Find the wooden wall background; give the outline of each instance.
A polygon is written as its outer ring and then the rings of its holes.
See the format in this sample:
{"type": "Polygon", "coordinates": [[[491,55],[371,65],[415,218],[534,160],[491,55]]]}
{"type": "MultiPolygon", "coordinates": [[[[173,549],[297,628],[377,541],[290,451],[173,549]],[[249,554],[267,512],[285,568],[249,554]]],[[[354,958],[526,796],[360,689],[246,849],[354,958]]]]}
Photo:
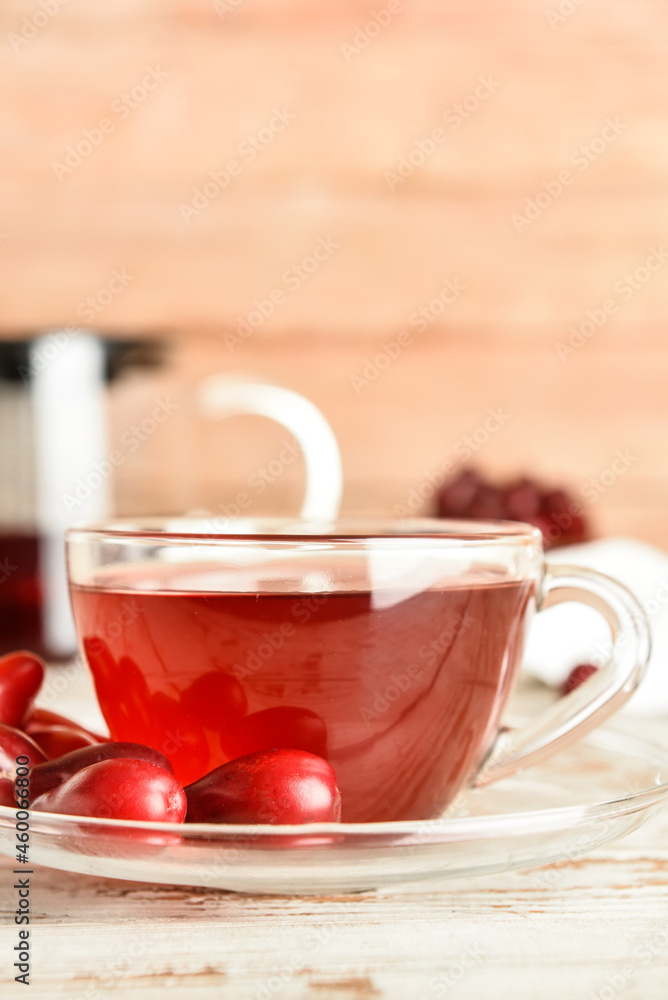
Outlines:
{"type": "MultiPolygon", "coordinates": [[[[668,319],[668,183],[668,7],[663,0],[423,0],[342,0],[335,4],[290,0],[4,0],[0,13],[0,324],[3,335],[80,321],[88,296],[96,301],[95,325],[119,333],[172,332],[176,343],[169,371],[148,381],[131,380],[115,393],[115,435],[149,411],[158,393],[171,391],[180,409],[119,471],[120,508],[213,505],[231,502],[252,471],[275,456],[285,435],[257,418],[206,427],[194,414],[193,388],[203,374],[227,370],[266,378],[308,394],[328,416],[341,443],[346,475],[345,510],[390,511],[452,454],[457,442],[482,424],[489,408],[504,407],[510,419],[478,454],[478,465],[498,475],[525,470],[578,490],[610,467],[618,451],[632,456],[627,469],[591,506],[599,531],[627,532],[667,546],[668,319]],[[378,378],[356,390],[351,379],[408,325],[411,314],[436,296],[448,278],[465,286],[463,293],[426,326],[378,378]],[[231,348],[228,333],[276,288],[286,297],[249,338],[231,348]],[[611,298],[616,311],[572,355],[560,360],[556,347],[611,298]],[[320,239],[339,244],[299,288],[287,288],[282,275],[309,255],[320,239]],[[240,171],[186,222],[182,206],[234,158],[240,171]],[[392,190],[386,176],[438,128],[443,132],[432,153],[392,190]],[[241,145],[271,122],[277,108],[289,121],[250,160],[241,145]],[[131,277],[109,304],[97,300],[115,269],[131,277]],[[65,171],[67,150],[87,136],[102,140],[65,171]],[[526,226],[512,218],[540,195],[544,208],[526,226]],[[631,292],[621,290],[625,274],[637,275],[631,292]],[[555,181],[565,170],[572,179],[560,192],[555,181]],[[469,117],[455,117],[462,101],[469,117]]],[[[289,466],[254,509],[294,507],[300,501],[301,471],[289,466]]]]}

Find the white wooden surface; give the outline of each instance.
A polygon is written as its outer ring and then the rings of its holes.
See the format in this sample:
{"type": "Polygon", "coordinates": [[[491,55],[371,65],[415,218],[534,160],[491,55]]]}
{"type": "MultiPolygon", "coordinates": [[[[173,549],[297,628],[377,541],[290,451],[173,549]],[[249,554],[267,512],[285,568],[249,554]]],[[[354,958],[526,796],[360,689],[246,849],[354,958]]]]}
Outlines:
{"type": "MultiPolygon", "coordinates": [[[[609,1000],[623,994],[625,1000],[664,1000],[668,992],[668,809],[626,839],[599,849],[583,860],[536,870],[453,882],[435,882],[361,894],[327,898],[254,897],[217,891],[114,881],[40,868],[33,875],[32,1000],[46,1000],[52,996],[92,1000],[114,990],[122,997],[156,1000],[167,990],[170,997],[254,1000],[301,1000],[306,997],[338,1000],[437,1000],[441,997],[534,1000],[609,1000]]],[[[11,863],[1,861],[0,996],[23,996],[23,987],[12,981],[10,954],[15,941],[11,863]]],[[[668,745],[668,719],[625,720],[615,725],[668,745]]],[[[539,702],[541,692],[528,692],[528,704],[539,702]]],[[[78,681],[62,697],[71,698],[78,681]]]]}

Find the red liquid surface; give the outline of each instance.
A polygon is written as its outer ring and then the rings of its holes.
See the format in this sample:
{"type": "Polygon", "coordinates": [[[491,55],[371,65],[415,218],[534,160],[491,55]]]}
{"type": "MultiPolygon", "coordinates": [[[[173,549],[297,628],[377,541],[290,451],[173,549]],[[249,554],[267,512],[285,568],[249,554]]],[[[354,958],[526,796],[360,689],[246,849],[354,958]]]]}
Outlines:
{"type": "Polygon", "coordinates": [[[168,755],[181,782],[189,783],[225,761],[262,748],[295,747],[323,755],[334,765],[342,795],[342,820],[349,822],[434,818],[471,777],[491,743],[519,667],[527,616],[534,603],[532,581],[469,583],[405,596],[384,594],[382,601],[369,592],[325,595],[144,592],[76,587],[71,591],[75,618],[112,738],[147,743],[168,755]]]}

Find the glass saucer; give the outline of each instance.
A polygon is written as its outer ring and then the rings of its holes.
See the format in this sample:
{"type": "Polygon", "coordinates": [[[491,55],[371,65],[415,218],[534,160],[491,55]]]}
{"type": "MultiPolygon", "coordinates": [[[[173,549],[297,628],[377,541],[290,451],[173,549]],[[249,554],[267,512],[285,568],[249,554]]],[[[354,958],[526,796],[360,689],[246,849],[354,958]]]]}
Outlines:
{"type": "MultiPolygon", "coordinates": [[[[633,830],[661,807],[668,795],[668,753],[655,746],[611,732],[599,731],[546,763],[489,788],[465,791],[444,817],[435,820],[368,824],[322,824],[303,826],[175,825],[105,820],[31,813],[29,862],[63,870],[134,881],[209,887],[251,893],[274,894],[327,894],[375,889],[395,883],[438,878],[460,878],[569,861],[633,830]]],[[[0,806],[0,854],[16,856],[15,811],[0,806]]]]}

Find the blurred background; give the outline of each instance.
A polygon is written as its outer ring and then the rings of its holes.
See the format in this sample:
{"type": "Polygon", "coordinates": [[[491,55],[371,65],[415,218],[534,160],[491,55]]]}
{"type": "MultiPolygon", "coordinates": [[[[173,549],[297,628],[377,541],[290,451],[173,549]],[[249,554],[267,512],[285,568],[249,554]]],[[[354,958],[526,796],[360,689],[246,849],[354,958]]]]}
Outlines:
{"type": "Polygon", "coordinates": [[[106,390],[108,450],[120,453],[108,485],[116,513],[228,509],[242,489],[252,494],[252,514],[298,510],[305,485],[301,462],[283,462],[286,431],[258,416],[207,422],[196,409],[196,389],[202,377],[221,372],[263,379],[302,392],[322,410],[340,442],[345,476],[344,512],[432,513],[437,482],[468,465],[499,481],[525,474],[571,491],[599,534],[625,533],[666,547],[667,476],[668,146],[665,81],[668,9],[660,0],[377,0],[341,0],[335,5],[277,0],[4,0],[1,12],[0,327],[5,342],[54,330],[28,365],[64,364],[82,326],[140,345],[106,390]],[[251,477],[274,462],[264,491],[247,491],[251,477]]]}

